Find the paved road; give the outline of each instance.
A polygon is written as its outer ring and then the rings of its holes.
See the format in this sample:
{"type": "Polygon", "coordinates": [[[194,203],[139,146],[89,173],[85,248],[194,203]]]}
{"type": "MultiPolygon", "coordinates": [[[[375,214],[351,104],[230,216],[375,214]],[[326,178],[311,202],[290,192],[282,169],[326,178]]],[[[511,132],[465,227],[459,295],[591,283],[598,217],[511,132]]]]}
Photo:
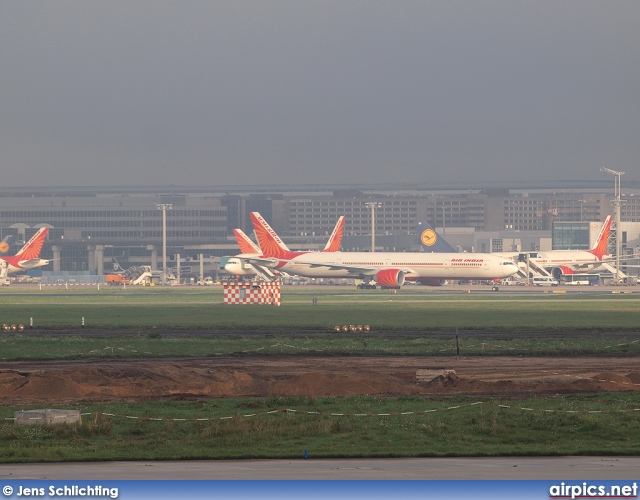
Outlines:
{"type": "Polygon", "coordinates": [[[177,480],[437,480],[583,480],[587,479],[610,480],[640,480],[640,457],[500,457],[496,458],[421,458],[391,459],[342,459],[203,461],[129,462],[35,464],[0,464],[0,481],[37,479],[60,480],[142,480],[172,479],[177,480]]]}

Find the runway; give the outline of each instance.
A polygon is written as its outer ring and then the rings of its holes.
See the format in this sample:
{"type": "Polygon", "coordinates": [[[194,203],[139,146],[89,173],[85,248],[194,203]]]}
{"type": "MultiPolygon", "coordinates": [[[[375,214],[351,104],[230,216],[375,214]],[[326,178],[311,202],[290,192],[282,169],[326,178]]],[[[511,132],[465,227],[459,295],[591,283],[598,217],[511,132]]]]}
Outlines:
{"type": "Polygon", "coordinates": [[[245,460],[227,461],[150,461],[128,462],[0,464],[0,481],[15,480],[261,480],[583,480],[587,479],[610,480],[638,480],[640,475],[640,457],[524,457],[352,459],[245,460]]]}

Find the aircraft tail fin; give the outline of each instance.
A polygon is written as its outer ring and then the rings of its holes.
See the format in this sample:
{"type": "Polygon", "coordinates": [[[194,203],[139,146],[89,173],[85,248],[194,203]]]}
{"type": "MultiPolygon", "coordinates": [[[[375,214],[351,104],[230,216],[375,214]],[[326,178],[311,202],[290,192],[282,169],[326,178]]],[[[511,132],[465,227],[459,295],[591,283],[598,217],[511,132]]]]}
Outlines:
{"type": "Polygon", "coordinates": [[[250,214],[255,233],[258,239],[258,242],[264,256],[268,257],[285,258],[290,251],[288,247],[284,243],[275,232],[258,212],[251,212],[250,214]]]}
{"type": "Polygon", "coordinates": [[[607,249],[612,220],[612,218],[610,215],[606,218],[599,235],[592,249],[589,250],[589,252],[596,256],[600,260],[602,260],[604,255],[607,255],[608,253],[607,249]]]}
{"type": "Polygon", "coordinates": [[[10,249],[11,243],[13,239],[13,235],[11,234],[5,237],[0,243],[0,254],[6,254],[10,249]]]}
{"type": "Polygon", "coordinates": [[[43,227],[36,232],[32,237],[22,248],[16,255],[21,260],[28,260],[35,259],[39,258],[43,245],[48,233],[49,227],[43,227]]]}
{"type": "Polygon", "coordinates": [[[112,256],[112,267],[113,273],[122,273],[126,270],[125,269],[124,270],[114,256],[113,258],[112,256]]]}
{"type": "Polygon", "coordinates": [[[262,254],[261,250],[242,230],[238,229],[233,229],[234,234],[239,247],[242,254],[256,254],[254,253],[262,254]]]}
{"type": "Polygon", "coordinates": [[[326,252],[336,252],[340,250],[341,242],[343,234],[345,223],[345,216],[341,216],[338,220],[336,225],[323,251],[326,252]]]}
{"type": "Polygon", "coordinates": [[[426,222],[422,221],[416,222],[416,227],[418,238],[424,252],[441,253],[457,253],[457,250],[452,246],[441,236],[437,233],[433,227],[426,222]]]}

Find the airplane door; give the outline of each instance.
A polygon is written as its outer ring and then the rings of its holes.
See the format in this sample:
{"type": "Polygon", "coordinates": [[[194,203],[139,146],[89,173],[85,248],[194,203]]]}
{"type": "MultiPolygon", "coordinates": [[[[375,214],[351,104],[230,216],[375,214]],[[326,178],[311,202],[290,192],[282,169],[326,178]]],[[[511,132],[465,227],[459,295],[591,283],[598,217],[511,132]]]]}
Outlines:
{"type": "Polygon", "coordinates": [[[483,269],[485,270],[489,270],[490,268],[490,264],[489,259],[483,259],[483,269]]]}

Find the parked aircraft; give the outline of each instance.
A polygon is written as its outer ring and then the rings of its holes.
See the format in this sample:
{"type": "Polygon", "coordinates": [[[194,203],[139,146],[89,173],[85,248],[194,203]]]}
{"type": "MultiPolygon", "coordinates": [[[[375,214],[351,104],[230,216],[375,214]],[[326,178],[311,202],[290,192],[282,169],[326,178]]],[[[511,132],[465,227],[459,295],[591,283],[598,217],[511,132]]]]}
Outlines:
{"type": "Polygon", "coordinates": [[[13,256],[0,256],[0,275],[5,276],[48,265],[51,261],[39,258],[39,256],[48,233],[48,227],[43,227],[37,231],[27,243],[13,256]]]}
{"type": "Polygon", "coordinates": [[[257,212],[251,212],[251,218],[263,255],[259,258],[247,258],[249,262],[291,274],[315,278],[357,278],[376,281],[380,285],[386,287],[401,287],[406,280],[418,280],[435,284],[451,279],[487,279],[504,278],[514,274],[519,270],[514,262],[507,259],[486,254],[432,253],[362,252],[292,252],[285,247],[276,233],[257,212]]]}
{"type": "MultiPolygon", "coordinates": [[[[263,254],[260,248],[240,229],[234,229],[234,235],[242,253],[229,258],[225,266],[226,271],[237,276],[256,275],[268,280],[273,280],[276,276],[268,267],[250,261],[249,258],[259,259],[263,254]]],[[[345,216],[340,216],[331,235],[322,252],[334,252],[339,250],[343,234],[345,222],[345,216]]],[[[283,248],[290,252],[289,248],[281,241],[283,248]]]]}
{"type": "Polygon", "coordinates": [[[110,284],[139,284],[147,279],[158,278],[162,276],[162,271],[151,271],[151,266],[132,266],[126,269],[123,269],[118,262],[115,257],[112,257],[112,272],[106,274],[106,282],[110,284]]]}
{"type": "Polygon", "coordinates": [[[614,260],[607,252],[608,243],[612,219],[609,215],[603,225],[596,241],[590,250],[558,250],[518,253],[502,253],[501,255],[510,257],[521,262],[526,262],[527,256],[531,267],[537,270],[544,269],[546,274],[553,276],[556,280],[560,280],[562,276],[588,272],[614,260]]]}

